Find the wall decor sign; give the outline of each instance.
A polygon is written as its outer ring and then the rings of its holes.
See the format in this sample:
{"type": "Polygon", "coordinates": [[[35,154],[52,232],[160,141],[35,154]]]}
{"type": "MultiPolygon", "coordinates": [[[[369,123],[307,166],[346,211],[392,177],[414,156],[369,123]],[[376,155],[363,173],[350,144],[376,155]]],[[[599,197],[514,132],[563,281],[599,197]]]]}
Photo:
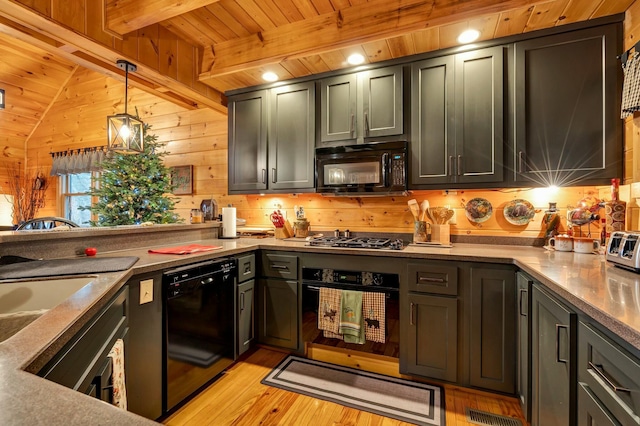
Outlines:
{"type": "Polygon", "coordinates": [[[176,195],[185,195],[192,194],[193,190],[193,165],[187,165],[185,166],[176,166],[171,168],[171,182],[174,187],[173,194],[176,195]]]}

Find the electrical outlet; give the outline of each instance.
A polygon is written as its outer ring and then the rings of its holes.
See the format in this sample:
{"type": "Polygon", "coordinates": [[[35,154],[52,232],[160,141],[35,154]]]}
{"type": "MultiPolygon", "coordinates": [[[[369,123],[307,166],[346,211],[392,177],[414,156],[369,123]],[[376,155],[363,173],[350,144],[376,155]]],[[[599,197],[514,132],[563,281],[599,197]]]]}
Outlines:
{"type": "Polygon", "coordinates": [[[457,213],[456,209],[452,209],[453,211],[453,215],[449,221],[448,223],[452,225],[456,225],[457,223],[457,218],[456,220],[457,213]]]}
{"type": "Polygon", "coordinates": [[[140,281],[140,305],[152,302],[153,300],[153,278],[152,279],[140,281]]]}

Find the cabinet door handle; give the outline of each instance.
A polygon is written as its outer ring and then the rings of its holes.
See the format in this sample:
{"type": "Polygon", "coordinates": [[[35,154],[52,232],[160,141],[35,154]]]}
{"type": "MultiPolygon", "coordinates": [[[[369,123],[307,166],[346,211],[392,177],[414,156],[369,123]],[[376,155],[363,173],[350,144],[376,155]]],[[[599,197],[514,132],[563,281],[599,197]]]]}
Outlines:
{"type": "Polygon", "coordinates": [[[272,183],[276,183],[276,168],[272,168],[272,183]]]}
{"type": "Polygon", "coordinates": [[[410,326],[413,326],[414,324],[414,304],[412,301],[410,304],[410,313],[409,311],[410,317],[410,326]]]}
{"type": "Polygon", "coordinates": [[[518,172],[520,173],[524,172],[524,152],[520,151],[518,153],[518,172]]]}
{"type": "Polygon", "coordinates": [[[630,389],[622,387],[615,385],[613,381],[607,377],[602,368],[602,364],[595,364],[590,361],[589,360],[588,364],[590,368],[594,370],[597,375],[615,392],[621,392],[630,393],[631,391],[630,389]]]}
{"type": "Polygon", "coordinates": [[[266,169],[263,168],[262,171],[262,184],[266,184],[266,169]]]}
{"type": "Polygon", "coordinates": [[[560,343],[560,329],[564,329],[568,331],[569,326],[560,324],[556,324],[556,362],[564,363],[568,363],[569,359],[561,358],[560,350],[561,352],[560,343]]]}
{"type": "Polygon", "coordinates": [[[369,125],[368,116],[368,112],[365,112],[364,114],[365,136],[369,136],[369,125]]]}
{"type": "Polygon", "coordinates": [[[453,175],[453,156],[449,156],[449,166],[448,175],[453,175]]]}
{"type": "Polygon", "coordinates": [[[524,307],[523,301],[526,295],[528,298],[528,293],[527,289],[520,289],[519,308],[520,315],[525,317],[528,316],[528,312],[525,312],[524,307]]]}
{"type": "Polygon", "coordinates": [[[419,277],[418,280],[420,282],[440,283],[444,283],[446,282],[445,279],[441,278],[423,277],[419,277]]]}
{"type": "Polygon", "coordinates": [[[240,295],[240,310],[243,311],[245,307],[245,293],[243,290],[240,295]]]}
{"type": "Polygon", "coordinates": [[[457,157],[457,175],[459,176],[461,175],[462,163],[461,164],[462,157],[463,156],[459,155],[457,157]]]}
{"type": "Polygon", "coordinates": [[[350,125],[350,133],[351,137],[354,137],[355,125],[355,116],[352,112],[351,116],[350,125]]]}

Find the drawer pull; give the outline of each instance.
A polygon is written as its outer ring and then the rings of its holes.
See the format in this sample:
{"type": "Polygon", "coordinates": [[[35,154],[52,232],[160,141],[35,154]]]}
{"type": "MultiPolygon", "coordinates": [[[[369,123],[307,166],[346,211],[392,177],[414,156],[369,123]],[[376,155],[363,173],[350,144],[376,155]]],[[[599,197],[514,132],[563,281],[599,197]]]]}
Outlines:
{"type": "Polygon", "coordinates": [[[440,283],[444,283],[446,282],[445,279],[441,278],[423,277],[419,277],[418,281],[421,282],[440,283]]]}
{"type": "Polygon", "coordinates": [[[560,350],[560,329],[563,329],[568,330],[568,325],[556,324],[556,362],[564,363],[568,363],[570,361],[569,360],[565,358],[561,358],[560,350]]]}
{"type": "Polygon", "coordinates": [[[272,270],[273,269],[288,270],[288,267],[285,265],[271,265],[272,270]]]}
{"type": "Polygon", "coordinates": [[[621,392],[630,393],[631,391],[630,389],[618,386],[613,383],[613,381],[606,376],[603,369],[602,370],[602,365],[598,365],[594,364],[589,360],[588,364],[590,368],[594,370],[597,375],[610,386],[613,391],[617,392],[621,392]]]}

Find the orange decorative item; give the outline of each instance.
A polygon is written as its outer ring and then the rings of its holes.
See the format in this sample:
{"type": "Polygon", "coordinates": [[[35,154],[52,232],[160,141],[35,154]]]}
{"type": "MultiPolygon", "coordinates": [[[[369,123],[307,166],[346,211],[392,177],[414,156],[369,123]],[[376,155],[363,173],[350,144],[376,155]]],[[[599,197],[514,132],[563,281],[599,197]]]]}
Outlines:
{"type": "Polygon", "coordinates": [[[605,204],[606,224],[606,231],[609,235],[615,231],[625,231],[626,207],[626,202],[619,199],[619,179],[616,178],[611,180],[611,200],[605,204]]]}

